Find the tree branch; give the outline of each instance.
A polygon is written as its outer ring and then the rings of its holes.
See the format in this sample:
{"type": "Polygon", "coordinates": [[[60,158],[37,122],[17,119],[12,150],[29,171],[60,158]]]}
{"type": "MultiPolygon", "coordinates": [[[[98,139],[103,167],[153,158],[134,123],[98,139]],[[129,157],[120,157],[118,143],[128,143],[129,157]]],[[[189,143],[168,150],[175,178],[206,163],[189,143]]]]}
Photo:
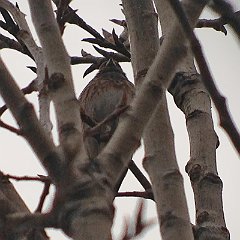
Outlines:
{"type": "Polygon", "coordinates": [[[169,0],[173,8],[190,42],[192,50],[195,56],[202,78],[202,80],[211,97],[218,112],[220,121],[220,126],[225,130],[239,154],[240,156],[240,136],[236,127],[231,118],[230,114],[226,105],[226,98],[221,95],[216,86],[210,72],[199,42],[194,33],[190,25],[182,7],[178,0],[169,0]]]}
{"type": "Polygon", "coordinates": [[[29,0],[31,15],[42,46],[47,66],[46,76],[45,82],[47,86],[55,107],[57,119],[57,124],[59,136],[60,144],[67,157],[68,160],[77,153],[83,148],[82,141],[82,129],[78,104],[77,100],[75,96],[71,72],[69,57],[62,41],[59,29],[52,10],[51,2],[47,1],[42,1],[41,3],[38,1],[29,0]]]}
{"type": "Polygon", "coordinates": [[[62,159],[58,151],[51,140],[47,137],[45,132],[40,125],[37,118],[32,105],[26,100],[22,92],[18,87],[9,73],[1,59],[0,61],[0,73],[1,77],[0,82],[0,93],[16,120],[18,124],[26,139],[36,154],[39,158],[44,167],[45,167],[54,183],[56,183],[61,179],[61,174],[62,159]],[[38,138],[34,137],[38,135],[38,138]]]}
{"type": "Polygon", "coordinates": [[[49,180],[45,182],[43,191],[42,192],[38,205],[35,211],[36,212],[41,212],[46,198],[49,193],[49,191],[51,184],[51,180],[50,182],[49,180]]]}
{"type": "Polygon", "coordinates": [[[118,192],[116,196],[117,197],[135,197],[139,198],[140,196],[140,198],[149,199],[154,201],[153,193],[151,192],[144,192],[134,191],[132,192],[118,192]]]}
{"type": "Polygon", "coordinates": [[[4,128],[10,131],[11,132],[21,136],[24,134],[21,132],[21,130],[15,128],[5,123],[1,120],[0,121],[0,127],[4,128]]]}
{"type": "Polygon", "coordinates": [[[1,201],[0,208],[1,208],[0,215],[0,220],[1,218],[0,225],[1,230],[0,233],[0,238],[3,239],[13,239],[17,236],[17,238],[21,237],[25,238],[29,240],[35,239],[44,240],[48,239],[44,231],[40,230],[36,230],[32,233],[31,237],[29,236],[26,238],[25,234],[16,234],[15,233],[7,223],[6,220],[10,213],[11,214],[15,214],[19,213],[24,214],[30,214],[30,212],[24,202],[18,194],[14,187],[11,183],[1,171],[0,173],[0,203],[1,201]]]}
{"type": "Polygon", "coordinates": [[[9,30],[10,33],[14,35],[23,47],[25,49],[25,45],[27,50],[24,50],[30,57],[34,56],[33,57],[37,65],[37,71],[38,79],[37,86],[39,93],[39,97],[40,121],[42,125],[45,129],[47,133],[51,136],[51,127],[52,127],[49,115],[49,110],[50,102],[49,98],[47,94],[43,94],[42,88],[43,90],[43,83],[45,76],[45,64],[44,62],[41,48],[37,46],[31,33],[28,25],[25,19],[25,15],[20,11],[18,7],[15,6],[10,2],[6,0],[0,0],[0,7],[4,8],[4,11],[9,11],[4,13],[10,20],[5,24],[12,23],[9,25],[15,25],[8,12],[10,13],[17,24],[17,26],[12,26],[10,29],[14,28],[18,30],[9,30]]]}
{"type": "Polygon", "coordinates": [[[231,5],[231,4],[226,1],[222,0],[214,0],[210,5],[210,6],[213,10],[221,15],[222,15],[222,19],[224,23],[229,23],[237,35],[240,41],[240,11],[234,13],[234,11],[231,5]]]}

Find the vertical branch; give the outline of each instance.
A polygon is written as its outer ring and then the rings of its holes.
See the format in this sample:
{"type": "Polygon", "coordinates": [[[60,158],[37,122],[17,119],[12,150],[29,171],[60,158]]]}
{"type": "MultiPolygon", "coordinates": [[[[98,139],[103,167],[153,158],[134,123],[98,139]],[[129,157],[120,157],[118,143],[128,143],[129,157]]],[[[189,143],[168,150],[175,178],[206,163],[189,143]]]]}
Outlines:
{"type": "Polygon", "coordinates": [[[56,22],[50,0],[29,0],[30,9],[33,21],[43,49],[43,53],[47,64],[46,81],[49,90],[53,101],[56,113],[60,145],[63,150],[67,162],[61,186],[58,186],[55,202],[55,210],[58,215],[58,221],[61,228],[66,234],[74,239],[84,240],[93,239],[101,239],[106,240],[110,238],[113,218],[112,204],[113,196],[113,192],[99,166],[95,161],[89,161],[83,145],[82,127],[82,123],[80,118],[79,105],[75,95],[70,66],[70,59],[63,43],[57,22],[56,22]]]}
{"type": "Polygon", "coordinates": [[[239,154],[240,154],[240,135],[237,129],[232,120],[229,112],[226,105],[226,99],[221,95],[216,86],[214,82],[210,72],[199,42],[190,26],[187,18],[184,14],[184,10],[181,8],[181,4],[176,0],[171,0],[174,9],[182,25],[186,35],[189,39],[191,46],[191,48],[195,56],[200,72],[202,76],[202,80],[212,99],[219,114],[220,124],[227,133],[239,154]]]}
{"type": "Polygon", "coordinates": [[[19,28],[19,32],[17,34],[18,39],[22,40],[22,41],[26,46],[29,51],[32,55],[36,63],[37,67],[37,85],[39,93],[39,101],[40,117],[40,121],[42,125],[48,134],[51,135],[52,126],[51,123],[49,110],[50,104],[50,100],[48,95],[44,89],[44,84],[43,84],[45,77],[45,65],[43,57],[42,48],[38,47],[31,33],[27,22],[25,18],[25,14],[24,14],[15,6],[10,2],[6,0],[0,0],[0,6],[8,11],[16,22],[19,28]]]}
{"type": "Polygon", "coordinates": [[[80,115],[79,113],[78,102],[75,96],[70,66],[70,59],[64,46],[58,26],[54,16],[53,10],[51,5],[51,1],[46,0],[42,1],[37,1],[29,0],[29,2],[32,18],[43,49],[43,53],[47,64],[48,78],[46,81],[53,101],[56,113],[60,143],[65,153],[69,160],[76,156],[82,146],[82,140],[80,115]]]}
{"type": "MultiPolygon", "coordinates": [[[[174,96],[175,101],[178,106],[185,114],[190,143],[190,151],[191,157],[186,167],[186,170],[189,175],[192,185],[194,193],[196,208],[196,222],[195,235],[197,239],[229,239],[229,235],[224,218],[222,198],[222,182],[217,173],[216,158],[216,148],[219,143],[214,130],[211,112],[211,104],[209,96],[201,81],[201,77],[197,74],[196,70],[191,73],[192,66],[186,63],[184,67],[186,72],[179,72],[176,76],[170,88],[171,92],[174,96]]],[[[184,25],[182,20],[181,23],[188,29],[189,33],[193,34],[191,29],[184,14],[180,3],[172,0],[171,3],[178,16],[181,15],[180,19],[184,17],[184,25]]],[[[189,58],[193,58],[193,56],[189,50],[189,58]]],[[[202,78],[206,75],[201,70],[202,78]]],[[[191,42],[191,36],[188,35],[191,42]]]]}
{"type": "MultiPolygon", "coordinates": [[[[157,205],[157,209],[162,237],[164,239],[169,239],[168,236],[172,238],[193,239],[191,226],[188,214],[188,210],[184,191],[183,180],[178,168],[175,154],[174,143],[174,138],[169,116],[165,94],[164,93],[162,98],[150,120],[145,130],[143,135],[145,150],[145,158],[143,164],[151,179],[154,196],[157,205]],[[171,223],[174,227],[170,229],[166,226],[171,223]],[[178,197],[178,201],[174,201],[176,194],[178,197]],[[166,185],[172,186],[166,189],[166,185]]],[[[135,75],[136,84],[140,84],[148,70],[148,69],[154,58],[160,44],[158,34],[156,16],[152,2],[144,0],[145,1],[122,1],[130,35],[130,42],[132,59],[132,63],[135,75]]],[[[170,30],[169,24],[172,20],[174,15],[169,12],[169,6],[166,1],[161,1],[161,8],[160,22],[170,30]],[[167,17],[168,21],[161,19],[167,17]],[[166,15],[164,17],[163,11],[166,15]]],[[[169,37],[164,34],[165,40],[169,37]]]]}
{"type": "MultiPolygon", "coordinates": [[[[174,26],[170,32],[168,41],[164,41],[147,73],[143,82],[137,90],[135,97],[119,123],[117,128],[107,145],[100,154],[98,158],[104,166],[110,180],[114,182],[121,174],[124,168],[128,163],[127,161],[137,148],[145,126],[153,113],[159,101],[164,95],[163,87],[168,87],[174,75],[176,68],[180,61],[187,53],[186,39],[178,22],[175,22],[174,26]]],[[[191,14],[189,14],[192,26],[196,22],[206,2],[192,1],[186,0],[186,7],[191,14]]]]}
{"type": "Polygon", "coordinates": [[[201,81],[201,77],[199,74],[190,72],[180,72],[182,73],[177,73],[171,86],[170,91],[173,96],[178,107],[182,110],[185,115],[187,129],[189,137],[190,147],[190,159],[186,166],[186,170],[190,178],[194,194],[196,214],[196,223],[195,234],[199,240],[216,238],[217,239],[228,239],[228,232],[225,224],[222,199],[222,182],[217,173],[216,158],[216,149],[218,142],[216,134],[214,130],[211,112],[211,104],[209,96],[201,81]]]}

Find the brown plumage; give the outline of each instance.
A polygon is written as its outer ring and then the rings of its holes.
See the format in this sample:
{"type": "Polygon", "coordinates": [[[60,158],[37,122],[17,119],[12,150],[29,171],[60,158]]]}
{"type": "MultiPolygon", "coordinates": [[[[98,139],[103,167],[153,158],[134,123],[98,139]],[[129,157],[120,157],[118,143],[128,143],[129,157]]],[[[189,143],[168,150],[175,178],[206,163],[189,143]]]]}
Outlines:
{"type": "MultiPolygon", "coordinates": [[[[125,74],[122,70],[119,64],[115,60],[110,59],[101,65],[99,71],[93,79],[89,83],[85,88],[80,95],[79,99],[80,105],[80,110],[83,116],[85,116],[83,120],[84,124],[83,125],[85,134],[93,125],[102,121],[112,113],[118,108],[128,105],[132,99],[134,95],[134,86],[127,78],[125,74]]],[[[97,134],[91,136],[91,134],[86,136],[84,140],[86,148],[88,152],[90,158],[94,158],[101,151],[108,141],[112,135],[117,126],[119,117],[115,117],[101,127],[97,133],[97,134]]]]}

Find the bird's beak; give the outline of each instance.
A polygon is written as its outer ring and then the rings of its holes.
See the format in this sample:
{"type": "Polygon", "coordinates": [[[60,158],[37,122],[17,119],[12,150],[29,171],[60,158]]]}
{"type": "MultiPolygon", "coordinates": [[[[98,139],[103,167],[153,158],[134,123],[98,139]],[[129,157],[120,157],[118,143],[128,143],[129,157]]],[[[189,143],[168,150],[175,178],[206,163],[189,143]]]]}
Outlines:
{"type": "Polygon", "coordinates": [[[116,67],[116,65],[115,61],[111,58],[107,61],[106,66],[107,67],[116,67]]]}

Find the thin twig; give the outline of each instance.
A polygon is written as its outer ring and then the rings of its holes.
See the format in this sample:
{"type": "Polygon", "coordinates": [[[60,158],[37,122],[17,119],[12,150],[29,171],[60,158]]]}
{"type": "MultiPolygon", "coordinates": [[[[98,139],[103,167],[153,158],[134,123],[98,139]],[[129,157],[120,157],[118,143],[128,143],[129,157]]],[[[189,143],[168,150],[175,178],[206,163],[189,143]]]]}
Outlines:
{"type": "Polygon", "coordinates": [[[132,192],[118,192],[116,195],[116,197],[138,197],[148,199],[150,199],[154,201],[153,194],[150,192],[134,191],[132,192]]]}
{"type": "Polygon", "coordinates": [[[45,183],[51,183],[51,181],[48,177],[40,175],[38,177],[26,176],[16,176],[8,174],[5,174],[4,176],[9,179],[12,179],[18,181],[37,181],[45,183]]]}
{"type": "Polygon", "coordinates": [[[50,182],[49,180],[45,182],[43,191],[42,192],[38,205],[35,211],[36,212],[42,212],[42,209],[46,198],[49,193],[49,191],[51,184],[51,180],[50,182]]]}
{"type": "Polygon", "coordinates": [[[114,120],[115,119],[126,110],[129,106],[123,106],[125,107],[121,107],[117,108],[102,121],[100,122],[95,126],[90,129],[86,132],[86,135],[95,135],[99,133],[99,131],[103,125],[104,125],[110,121],[114,120]]]}
{"type": "Polygon", "coordinates": [[[169,0],[178,18],[182,25],[184,31],[188,38],[190,42],[191,46],[193,52],[201,74],[203,82],[211,97],[218,112],[220,121],[220,126],[226,131],[239,154],[240,154],[240,136],[237,129],[234,124],[231,118],[230,114],[226,105],[226,98],[221,95],[216,86],[210,72],[199,42],[194,33],[190,25],[182,7],[181,3],[177,0],[169,0]]]}
{"type": "Polygon", "coordinates": [[[5,123],[1,120],[0,121],[0,127],[4,128],[10,131],[11,132],[12,132],[20,136],[23,136],[23,134],[20,129],[18,129],[5,123]]]}
{"type": "Polygon", "coordinates": [[[240,41],[240,11],[239,11],[235,13],[231,4],[226,1],[222,0],[214,0],[210,6],[214,11],[222,15],[223,21],[230,24],[233,29],[236,33],[240,41]]]}
{"type": "Polygon", "coordinates": [[[118,53],[113,52],[109,52],[102,50],[100,50],[105,52],[105,54],[104,54],[106,57],[98,57],[93,56],[79,57],[75,56],[71,57],[71,65],[81,64],[85,64],[94,63],[102,62],[106,61],[106,58],[109,59],[111,58],[117,61],[118,62],[130,62],[130,59],[123,55],[118,53]]]}
{"type": "Polygon", "coordinates": [[[3,113],[7,110],[7,106],[5,105],[3,105],[0,109],[0,115],[1,117],[3,113]]]}
{"type": "Polygon", "coordinates": [[[151,184],[142,172],[137,166],[133,160],[131,160],[129,164],[129,168],[132,172],[139,182],[143,187],[146,191],[152,191],[152,187],[151,184]]]}
{"type": "MultiPolygon", "coordinates": [[[[73,9],[69,6],[68,6],[64,14],[72,17],[68,17],[66,21],[71,24],[74,24],[80,27],[89,33],[96,38],[100,39],[104,39],[98,32],[89,25],[78,15],[77,16],[76,10],[73,9]]],[[[61,0],[52,0],[57,7],[60,3],[61,0]]]]}

